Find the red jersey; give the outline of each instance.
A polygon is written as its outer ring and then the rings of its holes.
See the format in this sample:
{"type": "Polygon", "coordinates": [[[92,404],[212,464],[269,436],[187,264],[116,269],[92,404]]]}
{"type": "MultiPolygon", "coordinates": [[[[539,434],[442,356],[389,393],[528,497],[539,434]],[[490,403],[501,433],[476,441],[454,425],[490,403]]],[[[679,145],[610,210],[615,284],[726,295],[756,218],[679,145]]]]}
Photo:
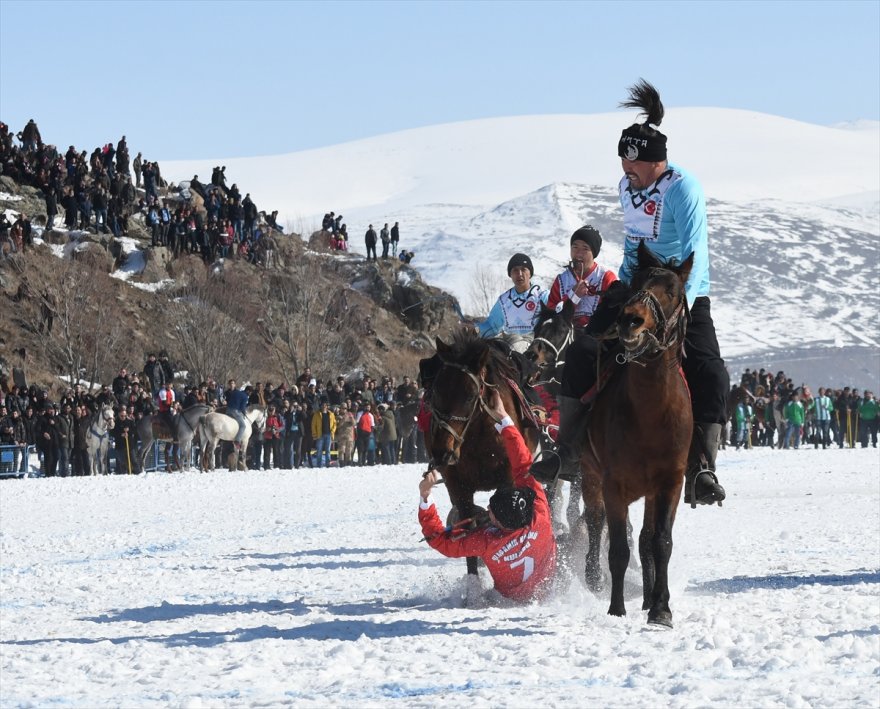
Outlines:
{"type": "Polygon", "coordinates": [[[419,519],[423,533],[431,547],[448,557],[478,556],[483,560],[493,579],[497,591],[504,596],[519,601],[527,601],[539,598],[547,592],[556,569],[556,544],[552,526],[550,508],[542,486],[528,472],[532,462],[532,457],[518,429],[511,424],[503,427],[501,433],[514,476],[514,486],[529,487],[535,491],[533,518],[529,525],[515,530],[500,529],[490,526],[456,539],[451,538],[439,517],[433,502],[421,503],[419,510],[419,519]]]}

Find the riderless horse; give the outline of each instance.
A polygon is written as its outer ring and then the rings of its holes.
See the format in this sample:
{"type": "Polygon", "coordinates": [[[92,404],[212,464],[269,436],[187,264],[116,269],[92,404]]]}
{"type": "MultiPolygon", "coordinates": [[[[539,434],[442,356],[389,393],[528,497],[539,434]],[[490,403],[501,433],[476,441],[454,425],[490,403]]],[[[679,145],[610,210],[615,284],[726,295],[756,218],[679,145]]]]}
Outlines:
{"type": "Polygon", "coordinates": [[[625,616],[624,577],[630,555],[627,539],[627,512],[630,502],[645,497],[644,519],[639,544],[643,581],[643,610],[648,610],[648,623],[672,627],[672,614],[669,607],[668,566],[672,549],[672,529],[681,494],[693,426],[689,392],[680,366],[688,315],[685,287],[693,262],[693,254],[680,266],[660,263],[642,243],[638,251],[638,267],[631,284],[635,293],[623,306],[616,322],[621,351],[616,358],[620,366],[598,393],[591,412],[582,453],[582,490],[590,543],[586,558],[586,581],[591,590],[599,591],[602,584],[599,556],[601,530],[607,515],[610,547],[608,557],[611,579],[610,615],[625,616]]]}
{"type": "Polygon", "coordinates": [[[209,406],[202,404],[197,404],[182,411],[169,419],[164,416],[156,414],[146,415],[137,423],[137,430],[142,447],[141,456],[141,469],[146,470],[146,461],[152,445],[154,441],[176,441],[179,445],[180,454],[176,464],[177,470],[182,470],[184,464],[188,464],[191,456],[192,441],[198,424],[199,418],[213,409],[209,406]]]}
{"type": "MultiPolygon", "coordinates": [[[[532,452],[537,444],[538,432],[521,397],[517,392],[518,370],[498,347],[469,330],[463,329],[454,333],[452,345],[447,345],[437,337],[436,344],[440,365],[430,389],[431,426],[426,435],[426,443],[435,465],[442,475],[459,520],[473,518],[480,509],[473,502],[474,493],[479,490],[491,490],[513,483],[510,467],[503,443],[494,426],[496,422],[488,410],[489,389],[497,389],[506,409],[532,452]]],[[[477,578],[477,557],[467,557],[467,572],[477,578]]]]}
{"type": "Polygon", "coordinates": [[[109,460],[110,434],[115,425],[115,419],[113,409],[109,404],[105,404],[98,410],[89,415],[89,424],[86,436],[86,445],[89,475],[105,475],[109,473],[109,460]]]}
{"type": "MultiPolygon", "coordinates": [[[[215,453],[216,448],[220,441],[234,441],[238,433],[239,425],[235,419],[224,413],[214,411],[200,416],[197,421],[197,425],[202,448],[199,467],[204,473],[214,469],[215,453]]],[[[247,409],[244,415],[246,425],[241,443],[239,463],[246,460],[245,454],[252,432],[252,427],[256,425],[260,436],[265,429],[267,416],[265,406],[251,405],[247,409]]]]}

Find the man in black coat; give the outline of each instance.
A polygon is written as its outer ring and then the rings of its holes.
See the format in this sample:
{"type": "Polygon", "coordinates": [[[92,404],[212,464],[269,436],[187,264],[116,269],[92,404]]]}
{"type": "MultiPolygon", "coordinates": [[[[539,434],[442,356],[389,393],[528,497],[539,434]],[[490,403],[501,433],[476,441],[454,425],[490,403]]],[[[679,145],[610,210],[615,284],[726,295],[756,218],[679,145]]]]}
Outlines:
{"type": "Polygon", "coordinates": [[[55,406],[50,404],[43,410],[43,414],[37,420],[35,428],[36,444],[43,456],[43,474],[47,477],[55,477],[57,470],[59,447],[59,435],[55,406]]]}
{"type": "Polygon", "coordinates": [[[371,252],[372,254],[372,260],[377,261],[376,245],[377,243],[377,235],[371,223],[365,234],[365,242],[367,253],[367,261],[371,260],[371,252]]]}

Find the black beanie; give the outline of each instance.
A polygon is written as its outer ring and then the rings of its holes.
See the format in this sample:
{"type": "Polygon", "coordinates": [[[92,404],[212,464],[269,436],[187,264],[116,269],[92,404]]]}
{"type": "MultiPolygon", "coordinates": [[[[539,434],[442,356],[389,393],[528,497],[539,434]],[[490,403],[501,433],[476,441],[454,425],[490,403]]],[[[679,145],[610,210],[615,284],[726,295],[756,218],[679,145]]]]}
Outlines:
{"type": "Polygon", "coordinates": [[[489,501],[489,507],[497,520],[506,529],[518,529],[526,526],[531,523],[533,515],[533,507],[536,494],[531,488],[521,487],[516,488],[506,487],[497,490],[491,497],[489,501]]]}
{"type": "Polygon", "coordinates": [[[571,244],[576,240],[580,240],[586,242],[592,251],[594,259],[599,255],[602,243],[602,238],[599,232],[591,226],[587,225],[580,228],[573,233],[570,242],[571,244]]]}
{"type": "Polygon", "coordinates": [[[646,124],[634,124],[623,130],[618,145],[618,156],[631,161],[660,162],[667,160],[667,137],[655,129],[646,124]]]}
{"type": "Polygon", "coordinates": [[[532,276],[534,275],[534,270],[532,262],[528,255],[521,253],[515,253],[508,262],[507,271],[509,277],[514,267],[521,266],[527,268],[532,276]]]}

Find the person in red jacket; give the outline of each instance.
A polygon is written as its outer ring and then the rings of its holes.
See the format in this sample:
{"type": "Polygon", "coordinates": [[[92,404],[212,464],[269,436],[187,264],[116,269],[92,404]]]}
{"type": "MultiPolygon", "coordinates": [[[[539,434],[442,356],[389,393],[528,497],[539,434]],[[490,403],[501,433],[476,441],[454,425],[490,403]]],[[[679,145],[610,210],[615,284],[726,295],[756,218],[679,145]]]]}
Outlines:
{"type": "Polygon", "coordinates": [[[489,524],[467,532],[446,528],[440,518],[429,493],[440,477],[436,471],[430,471],[419,485],[421,500],[418,514],[423,534],[431,547],[448,557],[478,556],[483,560],[494,581],[496,591],[506,598],[522,602],[542,599],[550,589],[556,568],[557,547],[552,527],[550,508],[542,486],[528,473],[533,458],[520,433],[505,410],[497,391],[493,391],[490,405],[493,417],[498,421],[496,428],[501,434],[514,476],[512,487],[499,488],[490,498],[488,512],[489,524]]]}

